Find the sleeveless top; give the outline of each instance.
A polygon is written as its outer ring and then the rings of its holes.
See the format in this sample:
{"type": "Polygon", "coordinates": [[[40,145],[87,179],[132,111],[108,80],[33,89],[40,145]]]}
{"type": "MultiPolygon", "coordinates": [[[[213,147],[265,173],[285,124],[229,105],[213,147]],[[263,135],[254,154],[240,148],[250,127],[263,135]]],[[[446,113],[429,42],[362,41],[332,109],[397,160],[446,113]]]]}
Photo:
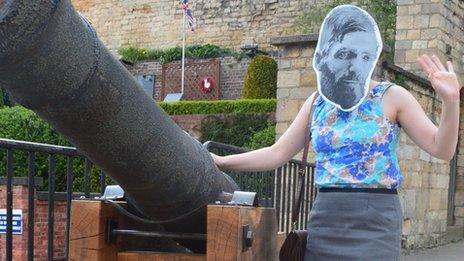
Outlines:
{"type": "Polygon", "coordinates": [[[383,112],[382,103],[383,94],[392,84],[388,82],[381,82],[370,90],[364,101],[354,110],[349,112],[343,111],[325,101],[320,95],[315,99],[311,129],[312,145],[316,154],[315,183],[317,187],[379,188],[385,188],[394,189],[399,187],[403,180],[397,159],[396,150],[399,138],[400,126],[390,121],[383,112]]]}

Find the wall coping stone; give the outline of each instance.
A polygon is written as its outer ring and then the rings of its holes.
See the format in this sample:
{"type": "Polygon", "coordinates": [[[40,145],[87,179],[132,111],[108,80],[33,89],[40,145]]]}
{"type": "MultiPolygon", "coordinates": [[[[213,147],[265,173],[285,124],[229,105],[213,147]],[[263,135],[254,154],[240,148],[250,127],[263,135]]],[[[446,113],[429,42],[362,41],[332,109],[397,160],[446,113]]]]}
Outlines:
{"type": "MultiPolygon", "coordinates": [[[[310,34],[305,34],[288,36],[278,37],[272,37],[270,40],[270,44],[275,46],[288,45],[307,44],[305,43],[312,44],[316,44],[318,40],[319,34],[317,33],[314,33],[310,34]]],[[[383,43],[383,48],[382,52],[387,53],[389,53],[393,50],[390,46],[385,43],[383,43]]]]}
{"type": "MultiPolygon", "coordinates": [[[[28,178],[26,177],[13,177],[12,181],[12,185],[19,185],[28,186],[28,178]]],[[[42,185],[43,183],[43,179],[40,177],[35,177],[34,180],[35,186],[38,187],[42,185]]],[[[0,177],[0,185],[6,185],[7,182],[7,178],[5,177],[0,177]]]]}
{"type": "MultiPolygon", "coordinates": [[[[45,201],[48,201],[48,195],[49,195],[48,191],[38,191],[36,192],[37,200],[45,201]]],[[[65,201],[67,200],[66,195],[67,197],[67,192],[55,192],[54,195],[54,200],[57,201],[65,201]]],[[[85,194],[84,192],[73,192],[72,194],[72,198],[73,200],[78,199],[82,196],[86,195],[85,194]]],[[[93,199],[96,197],[101,197],[101,194],[99,193],[90,193],[90,198],[87,198],[87,200],[89,199],[93,199]]]]}
{"type": "Polygon", "coordinates": [[[430,91],[434,92],[434,90],[431,85],[430,81],[429,81],[425,78],[404,69],[387,61],[383,61],[382,63],[382,67],[386,69],[388,69],[400,74],[404,75],[408,78],[421,84],[426,89],[430,91]]]}

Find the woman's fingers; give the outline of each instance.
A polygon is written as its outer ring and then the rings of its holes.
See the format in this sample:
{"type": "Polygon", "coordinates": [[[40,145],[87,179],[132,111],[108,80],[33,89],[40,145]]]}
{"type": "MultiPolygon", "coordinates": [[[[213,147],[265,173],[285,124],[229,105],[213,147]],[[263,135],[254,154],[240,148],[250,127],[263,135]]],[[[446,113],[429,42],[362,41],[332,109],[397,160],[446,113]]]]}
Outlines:
{"type": "Polygon", "coordinates": [[[422,57],[419,57],[417,60],[418,64],[419,64],[423,71],[430,75],[431,71],[432,73],[432,67],[431,69],[427,62],[426,63],[422,57]]]}
{"type": "Polygon", "coordinates": [[[432,55],[431,59],[439,70],[442,71],[447,71],[446,69],[436,55],[432,55]]]}
{"type": "Polygon", "coordinates": [[[421,57],[424,61],[430,68],[430,70],[428,72],[429,74],[435,72],[435,71],[439,71],[439,68],[437,66],[428,55],[424,54],[421,57]]]}

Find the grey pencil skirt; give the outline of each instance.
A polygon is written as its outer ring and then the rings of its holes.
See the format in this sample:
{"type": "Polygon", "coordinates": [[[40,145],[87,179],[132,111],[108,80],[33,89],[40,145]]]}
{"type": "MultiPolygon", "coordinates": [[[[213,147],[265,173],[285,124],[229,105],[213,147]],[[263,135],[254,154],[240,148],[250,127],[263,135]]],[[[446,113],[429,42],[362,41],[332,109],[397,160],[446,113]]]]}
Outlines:
{"type": "Polygon", "coordinates": [[[305,261],[351,261],[358,260],[393,261],[400,260],[402,221],[402,211],[399,199],[397,194],[383,194],[359,192],[319,192],[309,216],[307,246],[306,245],[305,261]]]}

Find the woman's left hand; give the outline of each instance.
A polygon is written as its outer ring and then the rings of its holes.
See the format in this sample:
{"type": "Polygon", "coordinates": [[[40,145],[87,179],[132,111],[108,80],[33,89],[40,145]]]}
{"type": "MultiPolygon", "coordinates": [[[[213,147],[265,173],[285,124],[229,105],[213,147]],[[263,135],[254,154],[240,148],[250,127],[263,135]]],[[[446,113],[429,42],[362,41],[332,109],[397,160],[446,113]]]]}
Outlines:
{"type": "Polygon", "coordinates": [[[451,62],[447,60],[447,68],[443,65],[436,55],[433,55],[430,57],[426,54],[420,56],[417,60],[423,71],[427,74],[432,86],[437,93],[439,95],[443,102],[458,102],[460,96],[459,94],[461,86],[455,73],[451,62]]]}

